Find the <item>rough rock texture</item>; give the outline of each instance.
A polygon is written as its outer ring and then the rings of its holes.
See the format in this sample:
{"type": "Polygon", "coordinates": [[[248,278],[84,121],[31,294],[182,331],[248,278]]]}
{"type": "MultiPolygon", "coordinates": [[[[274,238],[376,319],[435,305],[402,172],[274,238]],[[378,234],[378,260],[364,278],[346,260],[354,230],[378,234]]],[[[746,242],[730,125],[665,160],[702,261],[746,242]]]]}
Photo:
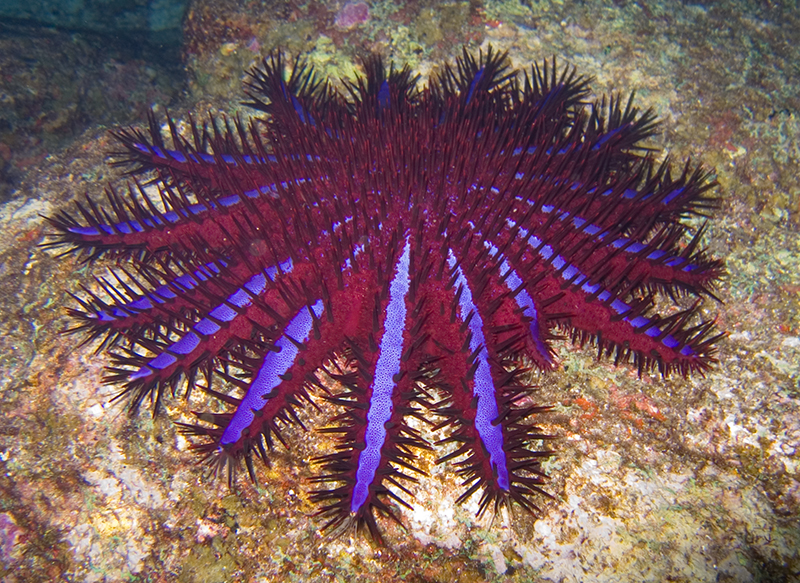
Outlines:
{"type": "Polygon", "coordinates": [[[95,35],[24,26],[0,27],[0,162],[0,203],[12,196],[23,177],[33,169],[49,155],[60,152],[88,127],[104,125],[111,127],[141,119],[153,103],[171,104],[183,85],[184,73],[174,62],[146,60],[141,51],[133,51],[123,43],[112,43],[95,35]]]}

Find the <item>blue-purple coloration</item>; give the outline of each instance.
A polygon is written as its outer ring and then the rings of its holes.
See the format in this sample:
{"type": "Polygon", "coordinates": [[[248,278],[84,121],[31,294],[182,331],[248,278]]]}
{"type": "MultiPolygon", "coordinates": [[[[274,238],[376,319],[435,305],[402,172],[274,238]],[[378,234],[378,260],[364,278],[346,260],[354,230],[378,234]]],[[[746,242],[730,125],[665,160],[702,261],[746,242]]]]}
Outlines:
{"type": "MultiPolygon", "coordinates": [[[[233,321],[237,314],[237,308],[242,308],[250,305],[254,296],[259,296],[266,289],[267,279],[274,280],[279,271],[291,272],[292,266],[292,259],[288,259],[278,266],[272,266],[255,275],[238,290],[228,297],[226,301],[210,311],[208,317],[201,319],[194,327],[194,331],[189,331],[165,351],[128,376],[128,381],[136,381],[149,376],[156,370],[165,369],[177,361],[176,355],[188,355],[197,349],[201,341],[201,337],[208,337],[219,331],[222,324],[233,321]]],[[[198,283],[184,275],[171,284],[174,288],[176,281],[179,285],[192,284],[186,286],[192,288],[198,283]]],[[[219,267],[210,267],[211,271],[219,274],[219,267]]],[[[132,305],[137,302],[129,302],[126,306],[132,305]]],[[[194,274],[203,273],[195,270],[194,274]]]]}
{"type": "MultiPolygon", "coordinates": [[[[562,220],[570,219],[575,228],[581,230],[587,234],[597,236],[598,239],[605,240],[606,234],[603,228],[597,225],[590,224],[584,219],[579,216],[557,209],[549,205],[543,205],[541,211],[548,214],[554,213],[562,220]]],[[[611,246],[616,249],[620,249],[625,252],[631,254],[637,254],[642,252],[646,248],[646,244],[626,238],[617,238],[610,242],[611,246]]],[[[668,265],[676,267],[686,262],[686,259],[681,257],[671,257],[665,260],[666,251],[658,250],[652,252],[646,256],[647,259],[654,260],[662,260],[668,265]]],[[[698,266],[687,263],[681,270],[688,272],[698,268],[698,266]]],[[[508,224],[513,227],[515,224],[513,220],[507,219],[508,224]]]]}
{"type": "Polygon", "coordinates": [[[496,474],[497,484],[504,492],[509,490],[510,482],[503,445],[502,427],[494,422],[498,419],[498,411],[495,386],[490,369],[483,322],[478,308],[473,301],[473,293],[465,276],[454,255],[449,254],[448,263],[455,273],[455,292],[459,307],[459,318],[466,323],[470,331],[469,350],[474,354],[478,364],[475,372],[473,393],[477,400],[476,406],[475,425],[483,447],[489,452],[491,466],[496,474]]]}
{"type": "Polygon", "coordinates": [[[387,434],[385,427],[391,416],[393,392],[395,387],[395,377],[399,372],[404,339],[406,331],[406,299],[409,289],[409,275],[410,243],[406,239],[403,250],[395,268],[395,274],[390,286],[390,295],[384,319],[384,332],[380,342],[378,359],[375,371],[367,416],[367,427],[365,435],[365,448],[359,453],[356,475],[351,504],[351,512],[357,512],[368,499],[370,485],[374,482],[375,474],[381,460],[381,450],[384,446],[387,434]]]}
{"type": "Polygon", "coordinates": [[[501,261],[499,269],[500,274],[503,278],[507,289],[514,294],[515,301],[522,312],[529,320],[529,327],[531,337],[538,351],[547,363],[552,363],[553,359],[539,333],[539,321],[535,305],[533,299],[524,287],[524,282],[519,276],[510,266],[506,258],[499,254],[498,249],[488,241],[484,241],[484,246],[488,249],[491,256],[501,261]]]}
{"type": "MultiPolygon", "coordinates": [[[[160,286],[148,294],[134,301],[127,303],[123,306],[114,308],[109,312],[101,310],[95,315],[98,320],[109,322],[128,317],[137,312],[150,309],[165,302],[176,298],[178,294],[167,286],[160,286]]],[[[220,270],[215,264],[211,263],[196,270],[191,274],[187,274],[177,277],[171,285],[179,290],[190,290],[196,288],[200,283],[218,275],[220,270]]],[[[224,262],[221,263],[224,268],[224,262]]]]}
{"type": "Polygon", "coordinates": [[[323,305],[322,300],[317,300],[310,308],[304,307],[294,316],[273,348],[265,356],[257,374],[250,387],[225,430],[220,441],[221,447],[233,443],[241,438],[244,431],[252,425],[255,415],[262,410],[272,393],[282,382],[282,378],[294,364],[300,351],[298,345],[307,341],[312,327],[313,319],[311,312],[318,318],[322,315],[323,305]]]}
{"type": "Polygon", "coordinates": [[[478,495],[479,513],[515,504],[534,513],[546,479],[541,462],[552,454],[544,445],[551,437],[534,423],[549,408],[534,404],[529,368],[545,372],[557,366],[554,341],[564,337],[597,347],[598,356],[663,374],[703,372],[714,362],[714,323],[697,319],[702,297],[712,295],[723,264],[698,248],[705,228],[693,230],[682,221],[690,215],[708,216],[716,204],[711,176],[699,167],[658,164],[645,142],[657,130],[654,116],[614,97],[592,102],[588,79],[549,63],[514,72],[506,56],[491,50],[442,67],[423,88],[409,68],[386,67],[378,56],[363,61],[365,76],[338,91],[299,60],[287,75],[281,53],[274,53],[246,77],[247,104],[266,115],[248,122],[222,117],[198,125],[190,115],[185,134],[149,115],[149,130],[125,129],[115,133],[123,149],[117,160],[156,188],[108,189],[104,205],[88,199],[49,219],[56,230],[51,245],[64,245],[94,259],[107,255],[118,260],[114,277],[96,279],[102,294],[87,289],[71,314],[80,329],[111,351],[107,382],[119,384],[133,414],[147,401],[157,414],[165,398],[196,389],[221,405],[196,413],[196,423],[179,425],[216,473],[225,472],[231,485],[241,464],[255,482],[257,458],[267,461],[287,425],[304,426],[300,409],[320,398],[340,410],[321,431],[336,441],[317,458],[311,496],[330,530],[361,529],[380,541],[376,514],[397,519],[393,503],[410,507],[408,483],[419,481],[416,452],[433,448],[417,427],[426,422],[449,449],[439,462],[451,462],[464,487],[459,502],[478,495]],[[675,301],[686,295],[696,299],[692,308],[681,310],[675,301]]]}
{"type": "MultiPolygon", "coordinates": [[[[601,301],[608,302],[611,308],[618,314],[622,316],[632,311],[630,305],[618,299],[614,299],[612,293],[604,288],[599,284],[592,284],[589,277],[578,270],[575,266],[571,265],[561,256],[554,253],[553,248],[537,237],[529,234],[524,228],[520,228],[519,233],[529,246],[535,250],[543,259],[550,261],[559,272],[562,279],[580,287],[585,293],[596,296],[601,301]]],[[[660,338],[660,342],[670,349],[681,347],[681,342],[655,325],[650,319],[640,316],[632,318],[626,316],[622,319],[628,322],[636,329],[644,328],[643,333],[652,338],[660,338]]],[[[690,346],[686,345],[681,348],[681,355],[690,356],[694,353],[690,346]]],[[[684,261],[671,260],[664,263],[675,266],[684,261]]],[[[682,268],[683,271],[690,271],[695,268],[691,264],[682,268]]],[[[639,245],[639,252],[644,249],[644,245],[639,245]]]]}

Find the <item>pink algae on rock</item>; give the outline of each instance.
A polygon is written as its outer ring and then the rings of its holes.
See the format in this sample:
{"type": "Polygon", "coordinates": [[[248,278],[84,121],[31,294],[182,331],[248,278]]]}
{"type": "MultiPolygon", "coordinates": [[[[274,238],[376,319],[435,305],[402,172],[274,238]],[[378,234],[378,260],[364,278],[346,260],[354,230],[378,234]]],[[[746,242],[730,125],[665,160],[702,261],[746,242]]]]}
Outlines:
{"type": "Polygon", "coordinates": [[[11,515],[3,512],[0,516],[0,571],[4,567],[10,566],[13,561],[13,552],[23,531],[19,528],[11,515]]]}
{"type": "Polygon", "coordinates": [[[368,21],[370,16],[369,7],[365,2],[348,2],[338,11],[335,17],[335,25],[340,28],[345,29],[350,29],[357,25],[368,21]]]}

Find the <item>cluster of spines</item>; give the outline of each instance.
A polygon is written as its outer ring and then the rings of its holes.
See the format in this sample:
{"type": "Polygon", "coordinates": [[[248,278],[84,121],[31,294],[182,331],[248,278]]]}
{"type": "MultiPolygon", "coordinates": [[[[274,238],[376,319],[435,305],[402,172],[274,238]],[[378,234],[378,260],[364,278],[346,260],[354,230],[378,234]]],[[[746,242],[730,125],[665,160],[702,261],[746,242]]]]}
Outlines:
{"type": "Polygon", "coordinates": [[[343,532],[349,529],[365,533],[379,542],[381,538],[374,511],[403,525],[387,503],[390,499],[410,509],[411,505],[387,485],[392,486],[407,496],[414,496],[404,483],[419,483],[415,475],[426,475],[416,467],[416,450],[431,450],[430,445],[417,429],[410,426],[408,420],[414,418],[423,423],[428,422],[420,407],[430,410],[432,397],[426,384],[431,375],[429,364],[417,358],[419,366],[409,372],[396,393],[396,405],[386,429],[389,435],[381,452],[382,460],[377,472],[379,479],[370,490],[368,500],[353,513],[352,505],[360,452],[366,447],[364,433],[368,423],[365,403],[369,402],[369,387],[364,384],[369,377],[367,357],[357,348],[351,347],[354,372],[330,374],[331,378],[345,387],[345,391],[325,399],[346,410],[330,420],[330,426],[321,429],[321,433],[338,436],[338,442],[333,453],[319,456],[312,461],[321,467],[322,473],[312,478],[311,482],[324,487],[311,492],[310,500],[321,505],[318,514],[327,520],[322,529],[343,532]]]}
{"type": "Polygon", "coordinates": [[[500,392],[500,409],[496,422],[501,423],[504,429],[511,481],[507,489],[498,488],[495,482],[487,481],[481,467],[483,460],[478,454],[482,446],[471,430],[471,422],[463,416],[463,406],[458,406],[459,394],[466,395],[470,392],[462,379],[458,386],[444,385],[445,398],[436,404],[435,413],[445,419],[434,427],[434,432],[450,427],[450,434],[437,442],[437,445],[454,444],[453,451],[438,459],[437,463],[456,461],[457,472],[463,479],[462,485],[465,489],[456,501],[461,504],[477,492],[481,492],[477,513],[481,515],[491,508],[497,513],[503,505],[510,508],[512,502],[533,513],[540,510],[532,501],[537,495],[551,497],[542,487],[548,478],[542,469],[542,462],[555,454],[549,450],[530,449],[533,443],[551,440],[553,436],[544,432],[529,420],[549,410],[548,406],[534,405],[520,406],[521,402],[528,401],[532,393],[532,387],[524,383],[523,378],[528,371],[511,365],[509,370],[499,364],[494,365],[504,373],[498,388],[500,392]]]}
{"type": "Polygon", "coordinates": [[[689,165],[673,180],[667,162],[657,167],[640,143],[655,131],[654,117],[617,98],[593,104],[587,114],[588,80],[548,62],[521,76],[507,65],[507,56],[490,51],[477,57],[465,52],[454,68],[447,65],[423,92],[407,67],[387,71],[377,57],[365,62],[366,78],[347,85],[349,101],[298,61],[285,81],[281,55],[276,53],[251,73],[246,86],[252,106],[270,115],[266,120],[189,123],[190,142],[169,119],[170,148],[151,114],[149,134],[129,129],[115,133],[124,149],[116,158],[134,173],[154,171],[162,208],[136,182],[126,194],[107,190],[108,211],[90,201],[77,207],[83,223],[64,212],[51,219],[58,232],[51,244],[76,248],[94,259],[106,254],[133,258],[133,268],[121,269],[116,283],[98,280],[111,302],[91,293],[72,314],[89,336],[119,347],[108,381],[123,384],[134,412],[149,396],[156,411],[167,387],[174,393],[183,377],[192,388],[197,371],[206,376],[205,392],[239,411],[246,400],[211,388],[213,375],[249,392],[279,344],[289,342],[303,355],[316,355],[299,378],[289,371],[272,375],[278,402],[268,413],[254,408],[252,425],[232,432],[239,437],[225,442],[238,413],[198,413],[201,423],[182,427],[185,432],[211,440],[196,447],[233,481],[233,471],[242,459],[254,480],[253,455],[265,459],[274,437],[281,441],[280,425],[300,422],[296,411],[310,401],[311,389],[329,390],[315,371],[344,354],[356,371],[327,372],[346,387],[345,393],[326,397],[347,409],[328,432],[342,435],[338,451],[318,459],[326,473],[317,481],[338,486],[313,493],[333,530],[352,524],[378,538],[373,511],[393,515],[384,498],[395,497],[384,481],[403,491],[415,449],[429,446],[404,419],[421,415],[414,403],[442,415],[456,449],[447,459],[466,457],[457,463],[467,489],[462,500],[481,489],[480,512],[514,501],[532,511],[544,480],[540,460],[552,454],[531,447],[548,437],[530,421],[546,408],[523,404],[531,390],[521,380],[520,358],[527,357],[542,370],[553,366],[553,329],[562,328],[578,343],[592,342],[620,363],[632,359],[640,370],[701,372],[713,358],[712,323],[688,324],[697,307],[664,318],[651,313],[652,295],[709,295],[722,264],[696,250],[701,232],[681,249],[686,228],[677,221],[687,214],[705,214],[714,204],[707,174],[689,165]],[[390,279],[399,272],[398,249],[404,238],[414,258],[405,303],[416,306],[407,329],[393,341],[415,351],[414,368],[402,361],[380,473],[363,505],[352,503],[371,392],[370,377],[376,362],[390,279]],[[493,453],[476,427],[475,401],[488,398],[472,388],[477,373],[494,384],[494,414],[493,453]],[[288,331],[296,318],[305,318],[309,340],[295,339],[288,331]],[[335,329],[349,309],[354,312],[353,337],[335,329]],[[382,290],[374,300],[358,298],[377,286],[382,290]],[[440,404],[430,402],[432,388],[445,394],[440,404]],[[407,231],[384,232],[400,223],[407,231]],[[232,365],[246,380],[227,372],[232,365]],[[291,260],[290,274],[279,266],[291,260]],[[494,460],[503,451],[502,469],[494,460]]]}

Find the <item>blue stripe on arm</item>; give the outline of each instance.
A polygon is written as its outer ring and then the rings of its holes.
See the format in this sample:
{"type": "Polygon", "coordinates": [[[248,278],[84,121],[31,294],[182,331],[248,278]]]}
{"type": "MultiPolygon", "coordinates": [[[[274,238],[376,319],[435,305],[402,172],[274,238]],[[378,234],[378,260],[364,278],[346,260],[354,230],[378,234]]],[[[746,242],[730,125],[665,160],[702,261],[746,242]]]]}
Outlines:
{"type": "Polygon", "coordinates": [[[474,303],[472,293],[467,280],[451,251],[448,257],[448,263],[451,269],[455,268],[456,278],[456,289],[461,288],[462,292],[459,299],[460,319],[465,322],[472,313],[468,326],[471,333],[470,351],[477,354],[478,365],[473,380],[473,394],[477,399],[477,410],[475,420],[475,426],[480,438],[490,457],[490,463],[497,473],[497,485],[507,492],[510,487],[509,473],[504,450],[502,428],[500,424],[493,424],[499,415],[494,384],[491,373],[483,328],[483,322],[477,307],[474,303]]]}
{"type": "Polygon", "coordinates": [[[485,70],[482,66],[476,73],[469,87],[467,95],[466,104],[470,103],[474,94],[475,89],[480,82],[483,77],[485,70]]]}
{"type": "MultiPolygon", "coordinates": [[[[537,237],[532,235],[524,228],[520,228],[518,236],[526,240],[527,244],[545,260],[550,261],[562,280],[566,282],[573,281],[574,285],[580,285],[583,292],[590,295],[595,295],[600,302],[608,302],[612,297],[611,293],[598,284],[590,284],[588,276],[581,272],[574,265],[568,264],[561,255],[557,255],[549,245],[543,245],[543,241],[537,237]]],[[[636,329],[645,328],[643,333],[652,338],[657,338],[663,334],[663,330],[653,325],[652,320],[639,316],[631,319],[626,316],[622,319],[636,329]]],[[[619,299],[614,299],[609,304],[611,309],[621,316],[630,311],[630,305],[619,299]]],[[[659,341],[665,346],[674,350],[682,343],[672,335],[668,334],[659,341]]],[[[695,353],[693,349],[687,345],[681,349],[680,353],[685,356],[690,356],[695,353]]],[[[514,226],[513,221],[506,220],[509,225],[514,226]]]]}
{"type": "Polygon", "coordinates": [[[381,449],[385,443],[387,432],[384,424],[390,420],[392,412],[392,394],[395,386],[394,377],[400,370],[407,311],[405,302],[410,286],[409,272],[410,252],[410,243],[406,240],[403,253],[397,263],[395,275],[390,285],[390,299],[386,309],[383,335],[380,342],[379,353],[372,385],[372,394],[367,415],[367,427],[365,435],[365,447],[359,455],[356,477],[351,503],[351,512],[357,512],[369,498],[369,488],[375,478],[375,474],[381,460],[381,449]]]}
{"type": "MultiPolygon", "coordinates": [[[[163,370],[178,361],[174,355],[189,355],[200,345],[200,336],[207,337],[216,333],[222,328],[215,322],[232,322],[239,314],[234,308],[246,308],[252,304],[251,295],[256,296],[261,295],[266,289],[268,276],[273,282],[280,268],[284,273],[291,272],[293,265],[290,259],[276,266],[269,267],[262,273],[256,273],[238,290],[229,296],[227,300],[210,311],[209,316],[198,321],[193,330],[186,333],[163,352],[129,375],[128,380],[133,381],[150,376],[156,370],[163,370]]],[[[205,281],[220,272],[220,268],[213,264],[208,264],[193,273],[199,281],[205,281]]],[[[188,289],[192,289],[199,284],[186,273],[175,280],[188,289]]],[[[104,311],[97,314],[100,321],[111,321],[115,319],[104,311]]]]}
{"type": "MultiPolygon", "coordinates": [[[[539,334],[539,330],[538,313],[533,299],[524,287],[514,297],[518,306],[522,311],[524,315],[530,319],[529,330],[537,350],[544,360],[549,363],[553,362],[550,352],[546,344],[541,338],[539,334]]],[[[501,253],[500,274],[504,279],[507,289],[512,292],[518,290],[524,283],[515,270],[509,264],[505,257],[504,258],[501,253]]],[[[490,241],[485,241],[484,244],[488,249],[491,256],[494,257],[498,254],[498,250],[490,241]]]]}
{"type": "Polygon", "coordinates": [[[389,109],[390,105],[390,90],[388,82],[384,80],[381,85],[377,96],[379,109],[385,110],[389,109]]]}
{"type": "Polygon", "coordinates": [[[323,311],[323,300],[318,300],[310,307],[304,307],[296,314],[286,327],[283,334],[275,343],[275,349],[267,353],[245,396],[225,429],[220,442],[222,446],[234,443],[240,439],[244,431],[253,423],[256,413],[264,408],[273,390],[283,382],[281,376],[286,374],[294,364],[300,349],[289,337],[298,342],[307,342],[313,323],[312,311],[317,318],[323,311]]]}

